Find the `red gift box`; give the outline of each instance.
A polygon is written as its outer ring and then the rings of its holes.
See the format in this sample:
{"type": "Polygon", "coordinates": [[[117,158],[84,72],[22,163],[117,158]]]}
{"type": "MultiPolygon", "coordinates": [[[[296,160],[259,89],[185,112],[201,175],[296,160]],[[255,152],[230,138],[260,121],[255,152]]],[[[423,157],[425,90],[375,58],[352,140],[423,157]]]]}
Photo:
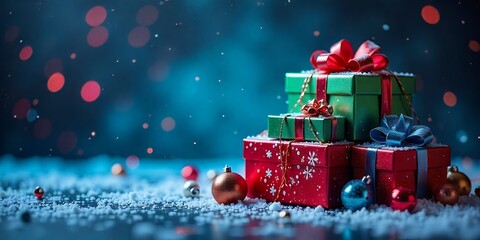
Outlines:
{"type": "Polygon", "coordinates": [[[309,206],[321,206],[325,208],[333,208],[341,206],[340,194],[343,186],[351,179],[350,168],[350,152],[351,144],[346,142],[322,144],[315,142],[301,142],[281,141],[270,138],[246,138],[244,142],[244,157],[246,161],[246,178],[248,186],[248,197],[253,198],[260,198],[270,201],[278,201],[287,204],[293,204],[309,206]],[[280,147],[284,156],[280,156],[280,147]]]}
{"type": "MultiPolygon", "coordinates": [[[[425,188],[426,195],[421,197],[432,197],[437,189],[443,184],[447,183],[447,168],[450,164],[450,147],[443,145],[432,146],[424,148],[398,148],[386,147],[377,149],[375,166],[376,203],[390,205],[391,201],[391,194],[394,188],[401,186],[409,188],[418,192],[418,188],[425,188]],[[426,172],[426,186],[420,183],[417,186],[418,162],[417,150],[426,149],[426,160],[424,160],[427,167],[421,172],[426,172]]],[[[367,154],[369,146],[365,145],[363,146],[356,146],[352,147],[352,156],[353,178],[360,179],[366,174],[367,154]]]]}

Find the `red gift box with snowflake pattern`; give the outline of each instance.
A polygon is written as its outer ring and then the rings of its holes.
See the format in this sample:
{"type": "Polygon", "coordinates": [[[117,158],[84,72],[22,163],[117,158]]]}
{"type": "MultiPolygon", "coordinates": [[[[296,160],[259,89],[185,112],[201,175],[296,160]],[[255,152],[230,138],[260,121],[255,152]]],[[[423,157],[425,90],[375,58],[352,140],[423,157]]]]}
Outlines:
{"type": "Polygon", "coordinates": [[[262,137],[244,138],[245,175],[248,187],[248,198],[261,198],[271,202],[276,201],[286,204],[291,204],[309,206],[321,206],[325,208],[334,208],[342,206],[340,198],[342,187],[351,179],[350,162],[350,153],[351,143],[346,142],[338,143],[296,142],[262,137]]]}

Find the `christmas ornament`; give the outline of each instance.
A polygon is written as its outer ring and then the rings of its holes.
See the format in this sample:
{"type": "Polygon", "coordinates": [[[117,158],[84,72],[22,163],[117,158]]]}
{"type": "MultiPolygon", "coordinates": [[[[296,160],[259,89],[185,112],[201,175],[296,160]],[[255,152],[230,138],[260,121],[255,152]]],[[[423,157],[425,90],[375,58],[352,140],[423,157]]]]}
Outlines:
{"type": "Polygon", "coordinates": [[[448,183],[441,186],[436,193],[435,197],[436,201],[437,201],[445,205],[453,205],[457,203],[459,199],[459,194],[457,189],[458,188],[453,185],[448,183]]]}
{"type": "Polygon", "coordinates": [[[198,177],[198,171],[194,166],[188,165],[181,170],[181,174],[184,179],[188,181],[191,180],[196,181],[198,177]]]}
{"type": "Polygon", "coordinates": [[[469,178],[464,173],[459,171],[457,166],[451,166],[448,168],[447,181],[447,182],[457,187],[458,188],[458,192],[460,196],[469,195],[471,190],[471,182],[469,178]]]}
{"type": "Polygon", "coordinates": [[[20,216],[21,220],[25,223],[29,223],[31,220],[31,215],[28,211],[24,211],[20,216]]]}
{"type": "Polygon", "coordinates": [[[213,181],[217,175],[218,175],[216,171],[212,169],[208,170],[206,174],[208,179],[211,181],[213,181]]]}
{"type": "Polygon", "coordinates": [[[185,197],[191,197],[189,198],[199,197],[200,195],[200,188],[197,182],[196,182],[192,180],[185,182],[185,184],[183,186],[183,193],[185,197]]]}
{"type": "Polygon", "coordinates": [[[118,176],[122,176],[126,175],[126,172],[124,167],[119,163],[116,163],[112,165],[111,170],[112,175],[118,176]]]}
{"type": "Polygon", "coordinates": [[[392,192],[392,197],[391,208],[394,210],[403,211],[407,210],[411,213],[415,207],[417,203],[417,199],[416,195],[414,191],[408,188],[402,187],[396,187],[392,192]]]}
{"type": "Polygon", "coordinates": [[[480,187],[476,187],[475,190],[475,192],[476,196],[480,197],[480,187]]]}
{"type": "Polygon", "coordinates": [[[279,212],[279,217],[282,218],[287,219],[291,218],[291,216],[290,212],[283,210],[279,212]]]}
{"type": "Polygon", "coordinates": [[[44,189],[38,186],[37,186],[34,191],[34,194],[37,199],[42,199],[44,194],[44,189]]]}
{"type": "Polygon", "coordinates": [[[235,203],[245,198],[248,190],[246,181],[243,177],[236,173],[232,172],[230,166],[225,166],[224,173],[217,176],[214,180],[212,184],[212,194],[215,200],[220,204],[226,204],[235,203]]]}
{"type": "Polygon", "coordinates": [[[370,176],[366,176],[359,180],[353,180],[347,183],[343,188],[341,194],[341,200],[344,206],[348,209],[354,211],[358,210],[364,207],[367,208],[372,204],[372,197],[371,184],[370,186],[372,180],[370,176]]]}

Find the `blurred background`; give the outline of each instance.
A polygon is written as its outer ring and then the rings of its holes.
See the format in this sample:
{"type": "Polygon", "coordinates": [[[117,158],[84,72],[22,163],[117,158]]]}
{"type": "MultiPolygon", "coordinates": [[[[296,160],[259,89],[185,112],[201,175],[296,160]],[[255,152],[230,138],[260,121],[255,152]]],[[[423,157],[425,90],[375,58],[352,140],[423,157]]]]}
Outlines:
{"type": "Polygon", "coordinates": [[[480,1],[299,1],[293,0],[247,1],[180,0],[148,1],[85,0],[81,1],[24,1],[4,0],[0,2],[1,58],[0,80],[1,103],[1,132],[0,155],[11,154],[17,157],[40,156],[58,156],[70,159],[80,159],[103,154],[128,158],[185,158],[242,157],[242,138],[259,133],[267,127],[267,115],[287,112],[284,73],[311,69],[309,57],[314,50],[326,49],[342,38],[350,40],[356,49],[367,38],[378,44],[389,58],[391,71],[416,73],[418,81],[414,104],[423,124],[431,127],[438,141],[452,146],[452,156],[462,158],[466,164],[480,160],[479,90],[480,38],[480,1]]]}

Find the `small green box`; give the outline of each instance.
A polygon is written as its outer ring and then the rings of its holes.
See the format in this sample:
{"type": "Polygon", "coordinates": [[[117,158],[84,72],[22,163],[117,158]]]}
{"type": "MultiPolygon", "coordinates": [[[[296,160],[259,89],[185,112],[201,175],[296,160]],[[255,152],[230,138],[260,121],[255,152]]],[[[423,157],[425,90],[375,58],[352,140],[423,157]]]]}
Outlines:
{"type": "MultiPolygon", "coordinates": [[[[305,141],[317,141],[317,140],[312,130],[316,133],[318,137],[321,142],[332,142],[332,119],[327,117],[320,116],[318,117],[310,117],[311,123],[311,127],[308,117],[303,117],[303,136],[305,141]]],[[[281,138],[286,140],[295,139],[295,118],[304,116],[301,114],[288,114],[283,126],[281,134],[281,138]]],[[[280,138],[280,130],[282,122],[286,115],[268,115],[268,137],[275,138],[280,138]]],[[[345,131],[344,127],[345,123],[345,118],[342,116],[335,116],[336,122],[337,120],[335,131],[335,141],[344,140],[345,138],[345,131]]]]}
{"type": "MultiPolygon", "coordinates": [[[[369,133],[371,129],[378,126],[381,118],[381,78],[378,74],[368,73],[362,73],[343,72],[339,73],[332,73],[327,76],[327,98],[328,104],[332,105],[334,110],[334,114],[344,116],[346,120],[345,125],[346,132],[345,139],[353,141],[365,141],[369,140],[369,133]]],[[[293,108],[299,98],[305,78],[312,74],[306,71],[302,73],[286,73],[286,91],[288,95],[288,107],[290,112],[299,112],[303,104],[316,97],[316,81],[318,74],[314,74],[306,90],[302,103],[293,108]]],[[[410,74],[398,74],[397,76],[400,80],[405,90],[406,95],[403,94],[400,87],[395,78],[391,77],[392,85],[392,114],[398,115],[402,113],[406,115],[411,115],[411,109],[409,108],[406,96],[411,100],[412,95],[415,91],[415,76],[410,74]]]]}

